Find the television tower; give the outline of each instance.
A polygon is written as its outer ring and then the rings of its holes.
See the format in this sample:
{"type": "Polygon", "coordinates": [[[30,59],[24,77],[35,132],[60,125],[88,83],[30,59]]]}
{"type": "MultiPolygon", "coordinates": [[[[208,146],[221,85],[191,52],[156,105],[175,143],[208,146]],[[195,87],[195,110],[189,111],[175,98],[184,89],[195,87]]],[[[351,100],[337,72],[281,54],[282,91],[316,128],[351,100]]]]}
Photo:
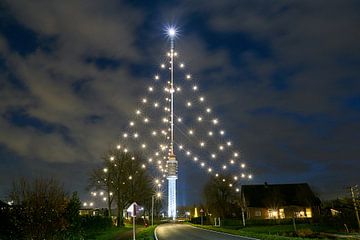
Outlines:
{"type": "Polygon", "coordinates": [[[176,219],[176,187],[177,173],[178,163],[174,151],[174,90],[174,48],[174,39],[176,36],[176,30],[174,27],[170,27],[167,29],[167,33],[170,39],[170,92],[171,98],[170,96],[171,101],[170,108],[170,145],[167,162],[168,170],[167,181],[168,179],[168,217],[174,220],[176,219]]]}

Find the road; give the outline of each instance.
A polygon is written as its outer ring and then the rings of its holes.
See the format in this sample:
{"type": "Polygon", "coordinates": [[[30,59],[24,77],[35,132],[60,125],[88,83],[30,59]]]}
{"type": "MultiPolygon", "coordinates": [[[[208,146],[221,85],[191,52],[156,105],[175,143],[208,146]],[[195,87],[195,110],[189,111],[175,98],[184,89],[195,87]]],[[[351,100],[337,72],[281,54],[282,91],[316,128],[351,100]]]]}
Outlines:
{"type": "Polygon", "coordinates": [[[230,235],[206,230],[198,228],[196,228],[186,224],[175,224],[169,223],[167,224],[163,224],[159,225],[156,229],[156,235],[158,240],[249,240],[249,238],[237,236],[230,235]]]}

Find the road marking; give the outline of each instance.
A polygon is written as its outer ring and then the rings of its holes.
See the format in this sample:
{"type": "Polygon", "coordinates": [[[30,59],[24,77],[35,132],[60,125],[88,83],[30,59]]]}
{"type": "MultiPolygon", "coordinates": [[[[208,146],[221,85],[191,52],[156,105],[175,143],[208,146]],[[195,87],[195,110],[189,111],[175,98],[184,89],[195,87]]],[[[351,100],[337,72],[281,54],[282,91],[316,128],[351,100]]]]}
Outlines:
{"type": "MultiPolygon", "coordinates": [[[[201,228],[190,225],[188,225],[194,228],[203,230],[211,232],[219,233],[225,235],[231,236],[244,238],[252,240],[260,240],[260,239],[249,237],[238,235],[228,233],[222,232],[217,231],[208,229],[201,228]]],[[[158,240],[157,238],[156,240],[158,240]]]]}
{"type": "Polygon", "coordinates": [[[158,240],[157,233],[156,235],[156,231],[158,227],[159,226],[157,226],[154,231],[154,235],[156,240],[158,240]]]}

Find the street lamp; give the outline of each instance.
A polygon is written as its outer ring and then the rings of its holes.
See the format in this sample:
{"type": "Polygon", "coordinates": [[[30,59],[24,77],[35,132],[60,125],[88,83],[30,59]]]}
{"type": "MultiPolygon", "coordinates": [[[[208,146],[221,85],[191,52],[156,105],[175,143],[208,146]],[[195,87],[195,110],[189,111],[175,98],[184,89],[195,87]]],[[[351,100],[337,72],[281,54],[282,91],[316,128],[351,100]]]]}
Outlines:
{"type": "Polygon", "coordinates": [[[153,223],[154,209],[154,205],[155,197],[160,199],[162,194],[160,193],[162,192],[157,192],[156,194],[152,195],[152,202],[151,217],[151,224],[153,227],[153,223]]]}

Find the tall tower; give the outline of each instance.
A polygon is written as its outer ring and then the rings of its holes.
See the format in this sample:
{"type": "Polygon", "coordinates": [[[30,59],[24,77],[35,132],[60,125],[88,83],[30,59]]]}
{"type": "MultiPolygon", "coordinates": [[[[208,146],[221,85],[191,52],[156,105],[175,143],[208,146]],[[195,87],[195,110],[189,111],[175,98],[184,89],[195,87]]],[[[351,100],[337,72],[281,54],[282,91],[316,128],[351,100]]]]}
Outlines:
{"type": "Polygon", "coordinates": [[[168,182],[168,217],[174,220],[176,219],[176,189],[177,171],[178,163],[174,151],[174,39],[176,35],[176,28],[171,27],[167,30],[168,35],[170,39],[170,92],[171,96],[170,115],[170,145],[167,162],[168,170],[168,174],[167,178],[168,182]]]}

